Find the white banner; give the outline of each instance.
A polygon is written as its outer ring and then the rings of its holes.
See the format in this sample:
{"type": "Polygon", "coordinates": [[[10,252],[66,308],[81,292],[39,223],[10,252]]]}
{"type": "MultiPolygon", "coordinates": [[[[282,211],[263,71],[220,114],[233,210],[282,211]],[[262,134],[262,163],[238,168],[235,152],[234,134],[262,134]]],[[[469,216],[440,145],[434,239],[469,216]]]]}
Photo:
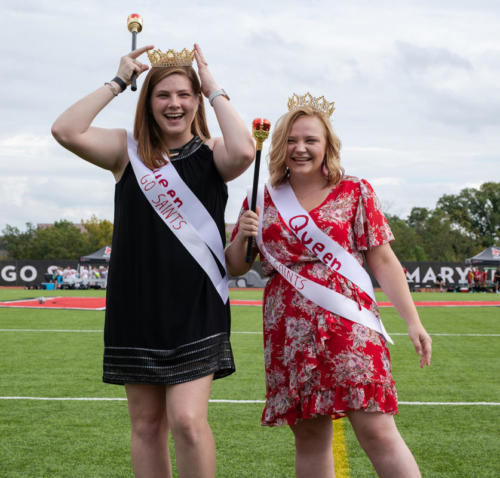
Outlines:
{"type": "Polygon", "coordinates": [[[352,255],[339,244],[322,231],[298,201],[288,181],[276,188],[267,185],[268,190],[275,205],[286,224],[304,246],[306,247],[327,266],[347,279],[364,291],[376,302],[372,283],[370,277],[366,271],[352,255]]]}
{"type": "MultiPolygon", "coordinates": [[[[389,342],[393,343],[382,322],[377,316],[370,311],[358,305],[358,303],[333,290],[319,284],[291,270],[272,256],[265,246],[262,237],[262,229],[264,209],[264,195],[263,191],[259,189],[257,196],[257,204],[260,208],[259,226],[258,230],[257,243],[259,249],[277,272],[289,283],[306,298],[310,300],[319,306],[350,321],[358,323],[374,330],[380,334],[389,342]]],[[[250,204],[250,195],[247,202],[250,204]]]]}
{"type": "Polygon", "coordinates": [[[200,201],[182,180],[169,160],[163,167],[153,171],[146,167],[137,154],[137,143],[129,132],[127,136],[129,158],[133,168],[138,184],[148,201],[166,225],[176,236],[182,244],[204,270],[225,304],[228,299],[227,274],[223,277],[215,260],[210,251],[212,249],[217,258],[221,257],[220,261],[225,270],[225,265],[222,241],[219,231],[213,219],[200,201]],[[209,221],[213,224],[204,224],[209,221]]]}

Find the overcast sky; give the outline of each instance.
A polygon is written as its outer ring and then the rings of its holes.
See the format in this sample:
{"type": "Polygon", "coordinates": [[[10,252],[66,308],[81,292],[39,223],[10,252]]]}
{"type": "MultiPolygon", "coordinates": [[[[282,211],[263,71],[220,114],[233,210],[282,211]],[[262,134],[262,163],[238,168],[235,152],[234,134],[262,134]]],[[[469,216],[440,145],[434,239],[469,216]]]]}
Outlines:
{"type": "MultiPolygon", "coordinates": [[[[342,161],[347,173],[370,180],[388,213],[406,216],[413,206],[434,207],[439,196],[500,178],[500,0],[418,0],[200,1],[168,2],[164,1],[92,0],[2,0],[2,65],[0,151],[0,231],[8,224],[24,229],[25,222],[44,223],[62,219],[78,222],[94,214],[100,219],[113,219],[114,179],[110,173],[84,162],[58,145],[50,134],[50,125],[65,108],[115,76],[120,57],[130,50],[131,36],[126,27],[128,13],[141,13],[145,27],[138,37],[138,45],[152,44],[161,49],[190,47],[198,41],[218,83],[227,90],[233,104],[249,127],[254,117],[267,117],[273,124],[286,110],[287,99],[292,93],[322,95],[337,105],[331,121],[343,144],[342,161]]],[[[137,95],[128,89],[108,106],[96,119],[97,126],[132,128],[137,95]]],[[[234,223],[254,168],[229,184],[230,194],[225,221],[234,223]]],[[[213,112],[209,110],[209,126],[213,137],[220,134],[213,112]]],[[[263,161],[260,178],[267,179],[267,162],[263,161]]]]}

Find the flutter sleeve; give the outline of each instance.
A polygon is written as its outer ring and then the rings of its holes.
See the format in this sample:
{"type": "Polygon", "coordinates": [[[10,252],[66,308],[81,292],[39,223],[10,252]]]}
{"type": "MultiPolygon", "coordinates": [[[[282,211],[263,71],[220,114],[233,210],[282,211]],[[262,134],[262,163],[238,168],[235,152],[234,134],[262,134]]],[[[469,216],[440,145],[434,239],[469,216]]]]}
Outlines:
{"type": "Polygon", "coordinates": [[[382,211],[380,203],[371,185],[365,180],[361,178],[360,185],[360,196],[355,218],[355,225],[354,230],[356,245],[358,250],[365,250],[390,242],[394,241],[394,237],[387,221],[382,211]]]}

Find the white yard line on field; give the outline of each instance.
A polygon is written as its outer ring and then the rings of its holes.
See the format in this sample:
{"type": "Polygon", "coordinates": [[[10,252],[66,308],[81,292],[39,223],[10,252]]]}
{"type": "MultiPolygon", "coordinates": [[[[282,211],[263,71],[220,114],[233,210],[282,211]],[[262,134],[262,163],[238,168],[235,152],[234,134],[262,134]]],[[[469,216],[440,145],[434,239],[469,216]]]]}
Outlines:
{"type": "Polygon", "coordinates": [[[53,332],[60,333],[58,332],[67,333],[102,333],[104,330],[80,329],[0,329],[0,332],[53,332]]]}
{"type": "MultiPolygon", "coordinates": [[[[20,329],[8,328],[6,329],[0,329],[0,332],[44,332],[67,333],[102,333],[104,330],[84,329],[20,329]]],[[[439,336],[462,337],[500,337],[500,334],[495,334],[459,333],[436,333],[428,332],[432,336],[439,336]]],[[[232,331],[231,334],[250,335],[262,335],[262,332],[258,331],[232,331]]],[[[406,336],[407,333],[389,333],[389,335],[398,336],[406,336]]]]}
{"type": "MultiPolygon", "coordinates": [[[[434,336],[440,336],[461,337],[500,337],[500,334],[488,334],[466,333],[435,333],[429,332],[429,335],[434,336]]],[[[390,333],[390,335],[399,336],[405,336],[409,334],[405,333],[390,333]]]]}
{"type": "MultiPolygon", "coordinates": [[[[18,396],[2,396],[0,400],[27,400],[50,401],[126,401],[126,398],[114,397],[40,397],[18,396]]],[[[403,401],[399,401],[398,405],[416,405],[420,406],[424,405],[431,406],[500,406],[500,402],[423,402],[419,401],[413,402],[403,401]]],[[[264,404],[266,400],[243,400],[221,399],[210,399],[211,403],[251,404],[264,404]]]]}

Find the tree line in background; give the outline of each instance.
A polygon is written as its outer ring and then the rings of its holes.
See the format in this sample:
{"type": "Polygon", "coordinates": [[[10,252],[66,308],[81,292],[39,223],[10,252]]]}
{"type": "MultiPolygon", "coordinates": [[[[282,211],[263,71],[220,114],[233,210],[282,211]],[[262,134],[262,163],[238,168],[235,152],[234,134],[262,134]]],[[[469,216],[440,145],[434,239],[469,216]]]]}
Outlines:
{"type": "Polygon", "coordinates": [[[467,257],[475,255],[488,247],[500,244],[500,183],[485,182],[478,189],[472,188],[465,188],[456,195],[444,195],[438,200],[435,209],[416,207],[412,209],[407,219],[403,219],[392,215],[386,215],[396,239],[392,246],[400,261],[462,261],[467,257]]]}
{"type": "Polygon", "coordinates": [[[21,231],[16,227],[7,225],[3,231],[3,236],[0,240],[0,246],[6,249],[8,254],[7,258],[20,260],[25,259],[48,259],[52,260],[69,259],[78,259],[103,247],[111,244],[113,225],[109,220],[99,220],[95,215],[88,220],[82,220],[82,229],[67,220],[57,221],[48,227],[36,227],[28,222],[26,231],[21,231]]]}
{"type": "MultiPolygon", "coordinates": [[[[406,220],[390,214],[386,215],[396,239],[391,245],[400,261],[444,261],[459,262],[480,252],[488,246],[500,245],[500,182],[485,182],[478,188],[465,188],[456,195],[443,195],[438,201],[434,209],[414,207],[406,220]]],[[[25,232],[7,224],[0,239],[0,246],[7,250],[9,259],[78,259],[82,256],[93,252],[106,245],[111,245],[113,225],[109,220],[100,220],[94,216],[90,219],[82,222],[82,230],[67,220],[56,221],[52,227],[38,228],[29,223],[25,232]]]]}

